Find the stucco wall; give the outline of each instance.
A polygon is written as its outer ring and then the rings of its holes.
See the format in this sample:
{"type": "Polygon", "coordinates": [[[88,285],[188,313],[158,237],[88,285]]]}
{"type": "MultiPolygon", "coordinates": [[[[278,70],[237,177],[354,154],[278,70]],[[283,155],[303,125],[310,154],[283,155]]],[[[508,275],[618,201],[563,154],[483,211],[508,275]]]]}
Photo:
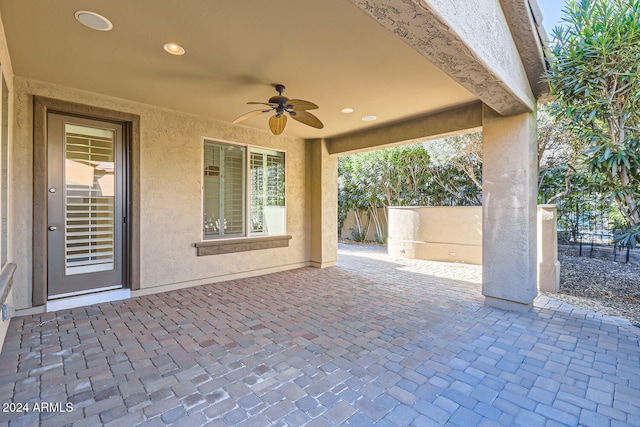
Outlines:
{"type": "Polygon", "coordinates": [[[389,222],[388,251],[390,255],[407,258],[440,261],[461,262],[473,264],[482,264],[482,207],[389,207],[389,222]]]}
{"type": "MultiPolygon", "coordinates": [[[[7,113],[8,119],[8,151],[9,155],[7,161],[8,167],[7,188],[8,194],[7,227],[8,235],[0,238],[7,238],[7,262],[2,269],[0,277],[0,295],[3,286],[11,286],[13,269],[11,264],[14,260],[11,247],[12,247],[13,236],[11,230],[11,222],[15,217],[11,211],[13,192],[11,185],[11,175],[14,169],[11,157],[13,129],[12,123],[14,119],[14,103],[13,99],[14,91],[14,75],[5,36],[4,25],[0,19],[0,69],[8,90],[8,109],[7,113]]],[[[10,316],[11,316],[15,306],[13,289],[11,288],[3,302],[10,316]]],[[[2,346],[9,324],[9,320],[0,320],[0,351],[2,346]]]]}
{"type": "Polygon", "coordinates": [[[13,222],[14,259],[18,266],[15,279],[15,290],[16,309],[31,306],[31,262],[33,127],[33,95],[51,98],[140,115],[140,248],[140,293],[206,283],[240,275],[255,275],[260,273],[305,265],[309,262],[307,191],[308,184],[305,178],[305,140],[286,136],[274,136],[269,133],[120,99],[15,76],[16,111],[13,154],[13,214],[21,219],[13,222]],[[286,151],[287,179],[287,233],[293,235],[289,247],[213,256],[197,257],[194,243],[201,240],[202,137],[265,147],[286,151]]]}
{"type": "Polygon", "coordinates": [[[535,101],[518,51],[499,1],[493,0],[408,0],[389,2],[384,0],[349,0],[359,7],[441,69],[485,103],[501,114],[508,115],[532,111],[535,107],[535,101]]]}
{"type": "MultiPolygon", "coordinates": [[[[390,255],[404,258],[482,264],[482,207],[389,207],[389,235],[387,248],[390,255]]],[[[555,205],[537,205],[537,286],[540,291],[549,292],[558,292],[559,286],[560,264],[557,257],[557,213],[555,205]]]]}
{"type": "Polygon", "coordinates": [[[475,0],[422,0],[421,4],[424,8],[426,3],[441,16],[480,60],[490,65],[492,73],[519,98],[525,100],[532,97],[527,77],[509,27],[499,1],[475,0]]]}

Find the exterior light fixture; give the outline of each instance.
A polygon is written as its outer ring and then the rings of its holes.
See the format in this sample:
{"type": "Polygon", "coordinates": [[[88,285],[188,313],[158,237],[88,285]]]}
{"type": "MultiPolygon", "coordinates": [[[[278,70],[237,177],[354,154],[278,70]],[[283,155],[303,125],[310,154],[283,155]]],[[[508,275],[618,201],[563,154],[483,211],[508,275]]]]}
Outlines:
{"type": "Polygon", "coordinates": [[[168,53],[173,55],[180,56],[185,54],[185,49],[181,46],[175,43],[169,42],[171,43],[167,43],[163,44],[163,49],[168,53]]]}
{"type": "Polygon", "coordinates": [[[76,11],[74,15],[77,21],[86,26],[92,29],[100,31],[108,31],[113,28],[113,24],[105,17],[94,12],[86,11],[76,11]]]}

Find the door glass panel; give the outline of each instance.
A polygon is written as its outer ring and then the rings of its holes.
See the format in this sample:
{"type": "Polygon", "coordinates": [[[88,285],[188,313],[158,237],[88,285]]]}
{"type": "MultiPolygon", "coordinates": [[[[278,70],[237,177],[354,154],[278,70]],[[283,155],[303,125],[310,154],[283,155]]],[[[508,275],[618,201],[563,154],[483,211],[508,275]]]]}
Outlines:
{"type": "Polygon", "coordinates": [[[115,202],[115,131],[71,124],[65,124],[65,160],[64,164],[65,218],[65,275],[83,274],[114,269],[114,224],[115,202]]]}

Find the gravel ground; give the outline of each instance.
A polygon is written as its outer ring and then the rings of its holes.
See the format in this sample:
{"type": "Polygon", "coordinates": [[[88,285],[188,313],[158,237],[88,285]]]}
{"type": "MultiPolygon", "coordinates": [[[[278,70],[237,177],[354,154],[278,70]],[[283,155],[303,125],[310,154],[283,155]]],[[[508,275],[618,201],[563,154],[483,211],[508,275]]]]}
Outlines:
{"type": "Polygon", "coordinates": [[[548,296],[568,303],[578,307],[628,319],[633,324],[640,325],[640,267],[629,264],[617,263],[607,260],[559,254],[558,258],[561,264],[560,275],[560,290],[559,294],[543,293],[548,296]]]}

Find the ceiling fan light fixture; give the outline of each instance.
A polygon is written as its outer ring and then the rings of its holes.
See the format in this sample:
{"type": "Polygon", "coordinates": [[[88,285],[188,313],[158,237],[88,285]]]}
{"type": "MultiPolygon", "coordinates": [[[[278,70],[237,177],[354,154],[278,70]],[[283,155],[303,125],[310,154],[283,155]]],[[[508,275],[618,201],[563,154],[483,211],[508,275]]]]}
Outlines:
{"type": "Polygon", "coordinates": [[[74,15],[77,21],[89,28],[99,31],[109,31],[113,28],[113,24],[105,17],[97,13],[93,12],[80,10],[75,12],[74,15]]]}
{"type": "Polygon", "coordinates": [[[177,43],[170,42],[168,43],[163,44],[163,49],[168,53],[172,55],[179,56],[181,56],[185,54],[185,49],[177,43]]]}

